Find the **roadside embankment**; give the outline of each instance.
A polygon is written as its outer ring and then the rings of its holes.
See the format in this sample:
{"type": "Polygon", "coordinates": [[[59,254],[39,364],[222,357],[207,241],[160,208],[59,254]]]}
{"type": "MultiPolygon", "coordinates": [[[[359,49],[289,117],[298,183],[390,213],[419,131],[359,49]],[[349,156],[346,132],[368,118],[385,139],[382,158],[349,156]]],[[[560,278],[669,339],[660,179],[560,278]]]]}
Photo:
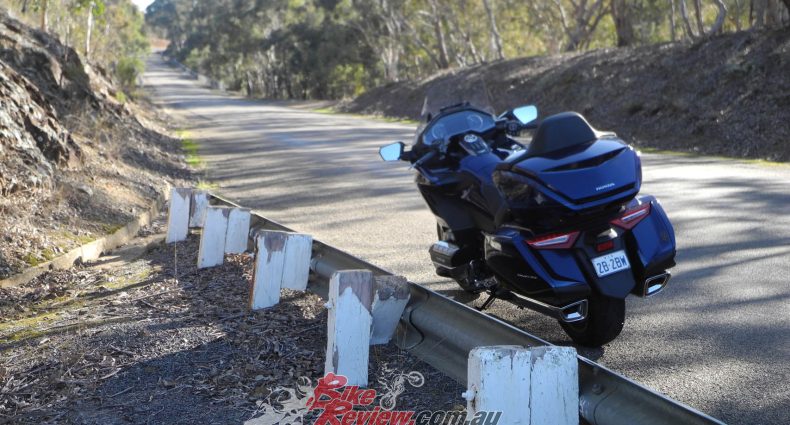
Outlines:
{"type": "Polygon", "coordinates": [[[427,90],[454,93],[461,87],[487,86],[494,107],[499,111],[523,104],[535,104],[544,116],[572,109],[584,114],[594,127],[615,132],[637,146],[723,156],[790,161],[790,30],[743,32],[718,36],[691,44],[684,43],[662,44],[632,48],[595,50],[588,52],[508,60],[466,69],[443,72],[421,81],[395,83],[372,90],[338,107],[339,111],[418,119],[427,90]]]}
{"type": "Polygon", "coordinates": [[[56,258],[68,251],[116,231],[129,223],[149,207],[151,202],[164,191],[165,185],[192,180],[192,174],[184,161],[178,140],[170,136],[155,112],[140,99],[134,102],[113,82],[109,73],[97,66],[84,62],[74,50],[48,34],[29,27],[0,11],[0,196],[0,280],[56,258]]]}

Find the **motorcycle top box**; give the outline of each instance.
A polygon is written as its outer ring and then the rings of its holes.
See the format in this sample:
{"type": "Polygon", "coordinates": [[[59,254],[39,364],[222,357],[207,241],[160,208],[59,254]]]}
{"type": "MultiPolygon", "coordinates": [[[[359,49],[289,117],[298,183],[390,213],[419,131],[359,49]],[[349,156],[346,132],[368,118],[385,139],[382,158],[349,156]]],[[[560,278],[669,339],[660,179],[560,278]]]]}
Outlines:
{"type": "Polygon", "coordinates": [[[664,289],[671,276],[668,269],[674,266],[675,246],[674,230],[660,203],[654,197],[638,195],[642,181],[640,154],[614,134],[595,131],[581,115],[569,111],[538,120],[535,106],[518,107],[496,117],[482,96],[471,102],[447,103],[447,93],[440,94],[444,102],[433,101],[429,92],[423,111],[423,119],[410,152],[400,142],[380,148],[384,160],[402,160],[411,162],[421,194],[436,217],[438,240],[428,251],[439,275],[452,278],[467,292],[489,292],[489,299],[479,308],[484,309],[497,298],[555,317],[576,344],[595,346],[609,342],[621,332],[625,317],[625,298],[630,294],[648,298],[664,289]],[[531,141],[525,146],[514,137],[525,131],[535,131],[531,141]]]}

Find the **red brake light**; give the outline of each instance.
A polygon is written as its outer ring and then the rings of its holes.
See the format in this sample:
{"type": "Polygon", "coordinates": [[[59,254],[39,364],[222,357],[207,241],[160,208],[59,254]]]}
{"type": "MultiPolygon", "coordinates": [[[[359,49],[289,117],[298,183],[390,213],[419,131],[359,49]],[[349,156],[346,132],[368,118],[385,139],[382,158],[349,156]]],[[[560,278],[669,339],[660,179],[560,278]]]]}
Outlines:
{"type": "Polygon", "coordinates": [[[632,229],[637,224],[650,214],[651,203],[646,203],[627,210],[623,214],[621,217],[611,221],[611,224],[622,228],[628,230],[632,229]]]}
{"type": "Polygon", "coordinates": [[[600,253],[606,251],[610,250],[614,248],[614,240],[610,240],[596,245],[596,252],[600,253]]]}
{"type": "Polygon", "coordinates": [[[579,235],[578,231],[568,233],[562,234],[550,234],[537,237],[526,241],[526,242],[530,247],[538,249],[566,249],[572,247],[579,235]]]}

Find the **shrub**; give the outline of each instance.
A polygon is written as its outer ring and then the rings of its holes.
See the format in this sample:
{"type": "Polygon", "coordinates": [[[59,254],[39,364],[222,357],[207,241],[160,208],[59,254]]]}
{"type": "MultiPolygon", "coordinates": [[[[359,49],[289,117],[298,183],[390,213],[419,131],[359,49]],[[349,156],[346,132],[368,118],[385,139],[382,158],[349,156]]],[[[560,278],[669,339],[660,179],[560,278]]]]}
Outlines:
{"type": "Polygon", "coordinates": [[[137,76],[141,75],[144,69],[144,64],[142,60],[136,57],[123,57],[118,62],[116,66],[116,73],[121,85],[125,89],[133,89],[136,85],[137,76]]]}

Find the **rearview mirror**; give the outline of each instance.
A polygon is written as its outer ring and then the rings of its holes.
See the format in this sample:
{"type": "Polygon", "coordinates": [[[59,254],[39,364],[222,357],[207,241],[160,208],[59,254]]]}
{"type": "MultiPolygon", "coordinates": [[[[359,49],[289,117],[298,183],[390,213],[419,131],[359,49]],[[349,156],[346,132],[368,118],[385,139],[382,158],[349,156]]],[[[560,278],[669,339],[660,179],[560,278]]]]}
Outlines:
{"type": "Polygon", "coordinates": [[[404,151],[405,146],[403,142],[398,142],[384,146],[379,149],[379,153],[381,157],[384,161],[396,161],[400,159],[404,151]]]}
{"type": "Polygon", "coordinates": [[[523,106],[516,108],[512,111],[513,115],[522,125],[526,125],[537,119],[538,115],[538,111],[536,107],[532,105],[523,106]]]}

